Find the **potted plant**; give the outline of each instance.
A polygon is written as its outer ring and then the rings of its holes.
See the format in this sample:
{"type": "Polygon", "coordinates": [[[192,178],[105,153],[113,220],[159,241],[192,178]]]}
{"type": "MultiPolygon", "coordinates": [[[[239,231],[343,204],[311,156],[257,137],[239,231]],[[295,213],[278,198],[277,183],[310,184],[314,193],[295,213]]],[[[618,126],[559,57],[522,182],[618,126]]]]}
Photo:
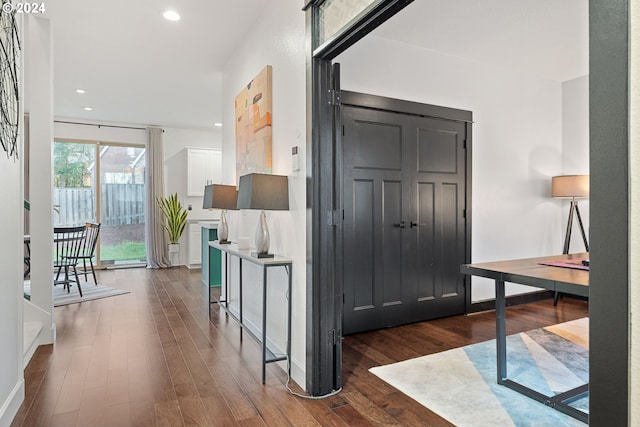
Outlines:
{"type": "Polygon", "coordinates": [[[187,210],[183,208],[183,207],[178,199],[178,194],[175,193],[166,198],[162,197],[156,197],[156,201],[165,218],[164,227],[167,230],[170,244],[169,245],[169,252],[172,253],[179,252],[179,246],[178,242],[185,228],[187,219],[187,210]]]}

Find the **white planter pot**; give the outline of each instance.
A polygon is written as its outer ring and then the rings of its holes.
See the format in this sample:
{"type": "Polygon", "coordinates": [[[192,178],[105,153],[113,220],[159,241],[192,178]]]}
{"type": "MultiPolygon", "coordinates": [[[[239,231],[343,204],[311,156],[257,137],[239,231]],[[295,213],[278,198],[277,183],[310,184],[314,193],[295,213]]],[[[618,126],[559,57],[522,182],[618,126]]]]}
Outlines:
{"type": "Polygon", "coordinates": [[[168,250],[170,254],[173,253],[178,253],[180,249],[180,245],[177,243],[175,244],[169,244],[168,246],[168,250]]]}

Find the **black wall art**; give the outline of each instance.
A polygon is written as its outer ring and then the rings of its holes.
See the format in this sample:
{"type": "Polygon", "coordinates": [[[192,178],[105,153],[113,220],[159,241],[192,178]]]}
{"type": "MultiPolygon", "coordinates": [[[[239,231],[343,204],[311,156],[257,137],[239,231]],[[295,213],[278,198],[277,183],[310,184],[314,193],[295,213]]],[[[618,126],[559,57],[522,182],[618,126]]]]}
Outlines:
{"type": "Polygon", "coordinates": [[[15,16],[15,11],[11,0],[2,0],[2,8],[0,12],[0,143],[8,158],[18,159],[19,100],[19,61],[20,41],[15,16]]]}

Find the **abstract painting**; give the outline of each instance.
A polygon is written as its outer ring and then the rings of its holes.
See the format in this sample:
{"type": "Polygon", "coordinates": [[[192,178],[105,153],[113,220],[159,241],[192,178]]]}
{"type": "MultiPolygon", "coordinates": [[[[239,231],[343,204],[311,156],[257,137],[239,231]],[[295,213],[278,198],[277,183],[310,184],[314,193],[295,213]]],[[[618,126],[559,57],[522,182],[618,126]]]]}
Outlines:
{"type": "Polygon", "coordinates": [[[268,65],[245,85],[235,98],[235,124],[236,146],[236,184],[240,176],[250,173],[272,173],[272,67],[268,65]]]}

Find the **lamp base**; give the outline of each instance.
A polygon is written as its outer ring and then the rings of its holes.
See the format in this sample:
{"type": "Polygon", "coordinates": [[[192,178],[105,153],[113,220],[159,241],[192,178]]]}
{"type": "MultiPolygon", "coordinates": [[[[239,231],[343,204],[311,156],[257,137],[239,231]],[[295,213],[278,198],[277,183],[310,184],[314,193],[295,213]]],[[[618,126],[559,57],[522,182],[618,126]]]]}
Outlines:
{"type": "Polygon", "coordinates": [[[232,242],[228,240],[218,240],[218,244],[231,244],[232,242]]]}
{"type": "Polygon", "coordinates": [[[274,258],[274,254],[268,253],[251,252],[251,256],[255,258],[274,258]]]}

